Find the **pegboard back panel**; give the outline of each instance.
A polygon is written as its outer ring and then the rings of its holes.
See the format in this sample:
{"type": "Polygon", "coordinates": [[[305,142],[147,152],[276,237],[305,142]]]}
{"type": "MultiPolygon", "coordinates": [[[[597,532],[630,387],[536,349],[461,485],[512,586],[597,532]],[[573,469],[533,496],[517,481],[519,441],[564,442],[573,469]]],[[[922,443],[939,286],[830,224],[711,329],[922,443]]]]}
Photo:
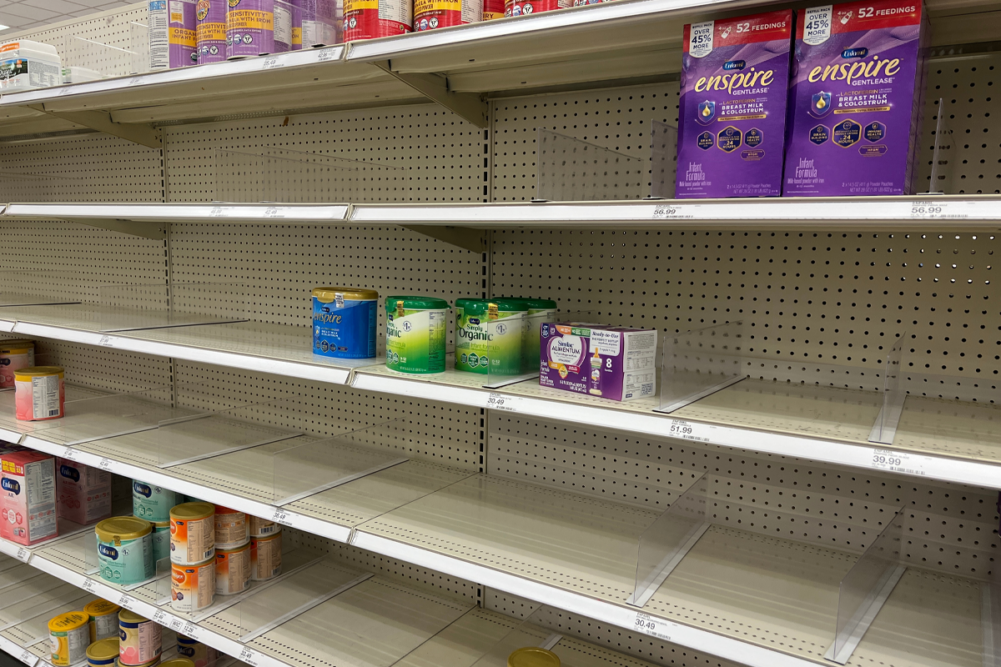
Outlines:
{"type": "Polygon", "coordinates": [[[160,150],[149,148],[115,137],[98,134],[84,134],[78,136],[48,139],[12,144],[0,143],[0,202],[105,202],[158,203],[163,201],[163,173],[160,150]]]}
{"type": "MultiPolygon", "coordinates": [[[[307,327],[312,325],[311,289],[322,286],[358,287],[378,290],[380,297],[379,320],[379,345],[383,345],[385,326],[384,298],[393,295],[422,295],[440,297],[452,302],[457,298],[482,296],[484,290],[483,256],[397,226],[375,227],[274,225],[211,225],[173,224],[171,228],[171,280],[175,283],[233,283],[250,292],[250,318],[259,321],[307,327]]],[[[449,318],[449,343],[454,342],[454,318],[449,318]]],[[[212,307],[211,299],[202,303],[202,307],[212,307]]]]}
{"type": "Polygon", "coordinates": [[[172,380],[171,359],[53,340],[43,339],[36,342],[36,359],[40,364],[61,366],[65,369],[67,382],[117,393],[141,392],[160,387],[170,387],[172,380]]]}
{"type": "Polygon", "coordinates": [[[732,479],[731,489],[712,495],[712,522],[761,534],[857,552],[864,550],[893,517],[895,509],[905,507],[906,562],[919,567],[981,579],[990,575],[998,552],[998,497],[996,491],[875,474],[806,461],[666,438],[652,438],[493,413],[489,417],[487,469],[491,475],[514,478],[664,511],[705,472],[732,479]]]}
{"type": "MultiPolygon", "coordinates": [[[[168,202],[203,202],[221,199],[217,192],[239,191],[240,178],[260,178],[256,170],[251,176],[241,175],[242,170],[288,169],[292,151],[355,161],[392,168],[380,174],[378,182],[371,183],[358,194],[360,202],[484,202],[486,181],[484,132],[453,114],[434,105],[413,105],[354,111],[346,111],[166,127],[164,131],[168,202]],[[233,160],[232,155],[220,154],[220,149],[250,156],[276,149],[288,150],[282,161],[233,160]]],[[[283,186],[294,190],[286,193],[283,201],[318,201],[308,178],[299,185],[284,180],[283,186]]]]}
{"type": "Polygon", "coordinates": [[[319,436],[327,436],[400,420],[411,430],[412,439],[397,453],[410,458],[419,458],[474,472],[480,470],[483,455],[484,427],[480,409],[355,390],[344,386],[298,380],[178,361],[174,363],[178,404],[212,410],[224,409],[235,404],[255,404],[254,419],[260,423],[319,436]]]}

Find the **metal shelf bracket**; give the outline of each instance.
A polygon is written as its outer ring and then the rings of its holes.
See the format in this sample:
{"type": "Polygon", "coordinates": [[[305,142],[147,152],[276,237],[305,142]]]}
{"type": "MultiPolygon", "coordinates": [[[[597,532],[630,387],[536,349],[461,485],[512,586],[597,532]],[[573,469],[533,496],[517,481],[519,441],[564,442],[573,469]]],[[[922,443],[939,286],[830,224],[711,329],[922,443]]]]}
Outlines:
{"type": "Polygon", "coordinates": [[[115,136],[152,148],[162,148],[162,140],[160,131],[148,125],[126,125],[114,122],[110,114],[102,111],[55,112],[47,110],[43,104],[29,105],[33,109],[61,119],[84,126],[103,133],[115,136]]]}
{"type": "Polygon", "coordinates": [[[448,81],[446,77],[433,74],[417,73],[402,73],[392,70],[391,60],[372,63],[382,70],[406,84],[432,101],[448,109],[479,128],[487,128],[489,124],[489,106],[481,96],[469,93],[456,93],[448,89],[448,81]]]}
{"type": "Polygon", "coordinates": [[[486,243],[484,231],[480,229],[445,226],[401,225],[402,227],[473,252],[481,253],[486,251],[486,243]]]}

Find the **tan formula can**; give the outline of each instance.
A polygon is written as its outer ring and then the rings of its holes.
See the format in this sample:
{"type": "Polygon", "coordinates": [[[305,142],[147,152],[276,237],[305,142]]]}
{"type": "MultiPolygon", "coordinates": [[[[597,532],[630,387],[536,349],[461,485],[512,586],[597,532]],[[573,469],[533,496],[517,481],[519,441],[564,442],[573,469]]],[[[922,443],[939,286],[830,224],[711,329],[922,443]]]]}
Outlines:
{"type": "Polygon", "coordinates": [[[231,595],[245,591],[250,586],[252,565],[251,561],[251,544],[248,542],[242,546],[232,549],[217,549],[215,558],[216,568],[216,593],[220,595],[231,595]]]}
{"type": "Polygon", "coordinates": [[[251,580],[256,581],[267,581],[281,574],[282,560],[281,529],[269,537],[251,537],[251,580]]]}
{"type": "Polygon", "coordinates": [[[211,503],[193,502],[175,506],[170,511],[170,559],[172,564],[185,565],[199,564],[214,557],[215,543],[215,507],[211,503]]]}
{"type": "Polygon", "coordinates": [[[190,565],[171,564],[172,584],[171,606],[177,611],[190,613],[205,609],[213,603],[215,591],[215,556],[201,563],[190,565]]]}
{"type": "Polygon", "coordinates": [[[120,647],[119,662],[125,667],[144,667],[149,664],[157,664],[162,653],[162,627],[155,622],[145,618],[127,609],[123,609],[119,614],[119,631],[120,647]]]}
{"type": "Polygon", "coordinates": [[[249,516],[250,537],[267,537],[275,534],[281,529],[280,525],[273,521],[253,516],[249,516]]]}
{"type": "Polygon", "coordinates": [[[249,528],[246,513],[216,505],[215,510],[215,549],[220,550],[231,550],[246,544],[249,538],[249,528]]]}

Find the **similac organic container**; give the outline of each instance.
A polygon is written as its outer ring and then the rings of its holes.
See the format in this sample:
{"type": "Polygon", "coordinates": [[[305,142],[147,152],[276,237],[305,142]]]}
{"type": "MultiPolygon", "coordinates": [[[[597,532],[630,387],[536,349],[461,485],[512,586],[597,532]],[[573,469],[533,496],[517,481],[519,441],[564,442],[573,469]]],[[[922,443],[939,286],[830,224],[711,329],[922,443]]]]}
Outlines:
{"type": "Polygon", "coordinates": [[[10,339],[0,341],[0,388],[13,388],[15,384],[15,371],[35,366],[35,348],[34,341],[25,339],[10,339]]]}
{"type": "Polygon", "coordinates": [[[265,581],[276,577],[281,573],[282,561],[282,551],[281,534],[280,530],[272,536],[251,539],[251,580],[256,581],[265,581]]]}
{"type": "Polygon", "coordinates": [[[65,667],[81,661],[86,657],[86,650],[89,643],[89,636],[88,615],[82,612],[69,612],[57,616],[51,619],[48,624],[51,648],[51,664],[57,667],[65,667]]]}
{"type": "Polygon", "coordinates": [[[170,562],[181,565],[191,565],[201,563],[214,557],[215,541],[215,507],[209,503],[194,502],[178,505],[170,510],[170,562]]]}
{"type": "Polygon", "coordinates": [[[405,34],[413,31],[413,3],[405,0],[344,0],[344,41],[346,42],[405,34]]]}
{"type": "Polygon", "coordinates": [[[413,19],[413,30],[418,31],[423,31],[439,28],[478,22],[483,20],[483,0],[414,0],[413,19]]]}
{"type": "Polygon", "coordinates": [[[333,287],[321,287],[312,289],[313,323],[313,353],[323,356],[354,359],[371,358],[376,356],[378,293],[374,290],[333,287]]]}
{"type": "Polygon", "coordinates": [[[215,510],[215,548],[228,550],[236,548],[247,543],[250,537],[247,516],[244,512],[234,510],[216,505],[215,510]]]}
{"type": "Polygon", "coordinates": [[[250,585],[252,570],[251,555],[251,543],[249,542],[241,546],[233,549],[217,549],[215,559],[216,566],[215,581],[215,590],[218,595],[231,595],[245,591],[250,585]]]}
{"type": "Polygon", "coordinates": [[[88,662],[88,667],[114,667],[118,661],[119,653],[119,640],[117,624],[117,613],[114,617],[115,621],[114,635],[111,637],[92,642],[86,649],[86,654],[88,662]]]}
{"type": "Polygon", "coordinates": [[[152,542],[153,560],[156,564],[161,560],[170,558],[170,521],[153,522],[152,542]]]}
{"type": "Polygon", "coordinates": [[[162,627],[158,624],[143,617],[127,609],[123,609],[119,615],[119,628],[120,650],[119,662],[126,667],[145,667],[150,664],[156,664],[162,652],[162,627]]]}
{"type": "Polygon", "coordinates": [[[121,585],[129,585],[146,581],[155,575],[155,563],[153,559],[151,534],[153,527],[150,522],[131,516],[122,516],[104,520],[98,523],[95,528],[101,577],[107,581],[121,585]]]}
{"type": "Polygon", "coordinates": [[[156,523],[170,521],[170,509],[182,502],[175,492],[142,482],[134,479],[132,484],[133,514],[137,517],[156,523]]]}
{"type": "Polygon", "coordinates": [[[416,296],[391,296],[386,298],[387,322],[386,340],[387,368],[394,371],[411,374],[428,374],[445,372],[448,303],[442,299],[416,296]]]}
{"type": "Polygon", "coordinates": [[[529,309],[527,302],[513,299],[484,300],[480,299],[462,299],[461,303],[462,313],[457,317],[456,332],[455,369],[462,371],[482,374],[517,375],[522,372],[523,358],[523,348],[529,309]]]}
{"type": "Polygon", "coordinates": [[[187,565],[172,564],[172,607],[177,611],[190,613],[202,610],[213,603],[216,586],[215,581],[215,558],[211,557],[202,563],[187,565]]]}
{"type": "Polygon", "coordinates": [[[65,393],[64,382],[64,368],[56,366],[25,367],[15,372],[15,391],[16,419],[24,421],[39,421],[63,418],[65,393]]]}
{"type": "Polygon", "coordinates": [[[273,521],[254,516],[249,516],[250,533],[251,537],[266,537],[277,533],[280,529],[280,525],[273,521]]]}
{"type": "Polygon", "coordinates": [[[82,612],[88,615],[89,620],[90,642],[93,643],[113,637],[117,646],[118,636],[118,613],[122,610],[120,606],[106,600],[100,599],[86,604],[82,612]]]}
{"type": "Polygon", "coordinates": [[[219,655],[215,649],[183,635],[177,635],[177,652],[182,656],[192,661],[195,667],[207,667],[218,659],[219,655]]]}

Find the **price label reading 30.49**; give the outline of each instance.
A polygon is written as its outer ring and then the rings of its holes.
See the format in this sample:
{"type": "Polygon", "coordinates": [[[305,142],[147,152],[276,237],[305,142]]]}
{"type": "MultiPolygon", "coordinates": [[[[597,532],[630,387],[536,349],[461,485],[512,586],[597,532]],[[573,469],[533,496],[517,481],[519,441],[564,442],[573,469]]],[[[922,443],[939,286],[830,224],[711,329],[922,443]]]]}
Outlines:
{"type": "Polygon", "coordinates": [[[662,619],[658,619],[638,611],[634,628],[639,632],[662,639],[666,641],[671,641],[671,637],[669,630],[673,624],[662,619]]]}

